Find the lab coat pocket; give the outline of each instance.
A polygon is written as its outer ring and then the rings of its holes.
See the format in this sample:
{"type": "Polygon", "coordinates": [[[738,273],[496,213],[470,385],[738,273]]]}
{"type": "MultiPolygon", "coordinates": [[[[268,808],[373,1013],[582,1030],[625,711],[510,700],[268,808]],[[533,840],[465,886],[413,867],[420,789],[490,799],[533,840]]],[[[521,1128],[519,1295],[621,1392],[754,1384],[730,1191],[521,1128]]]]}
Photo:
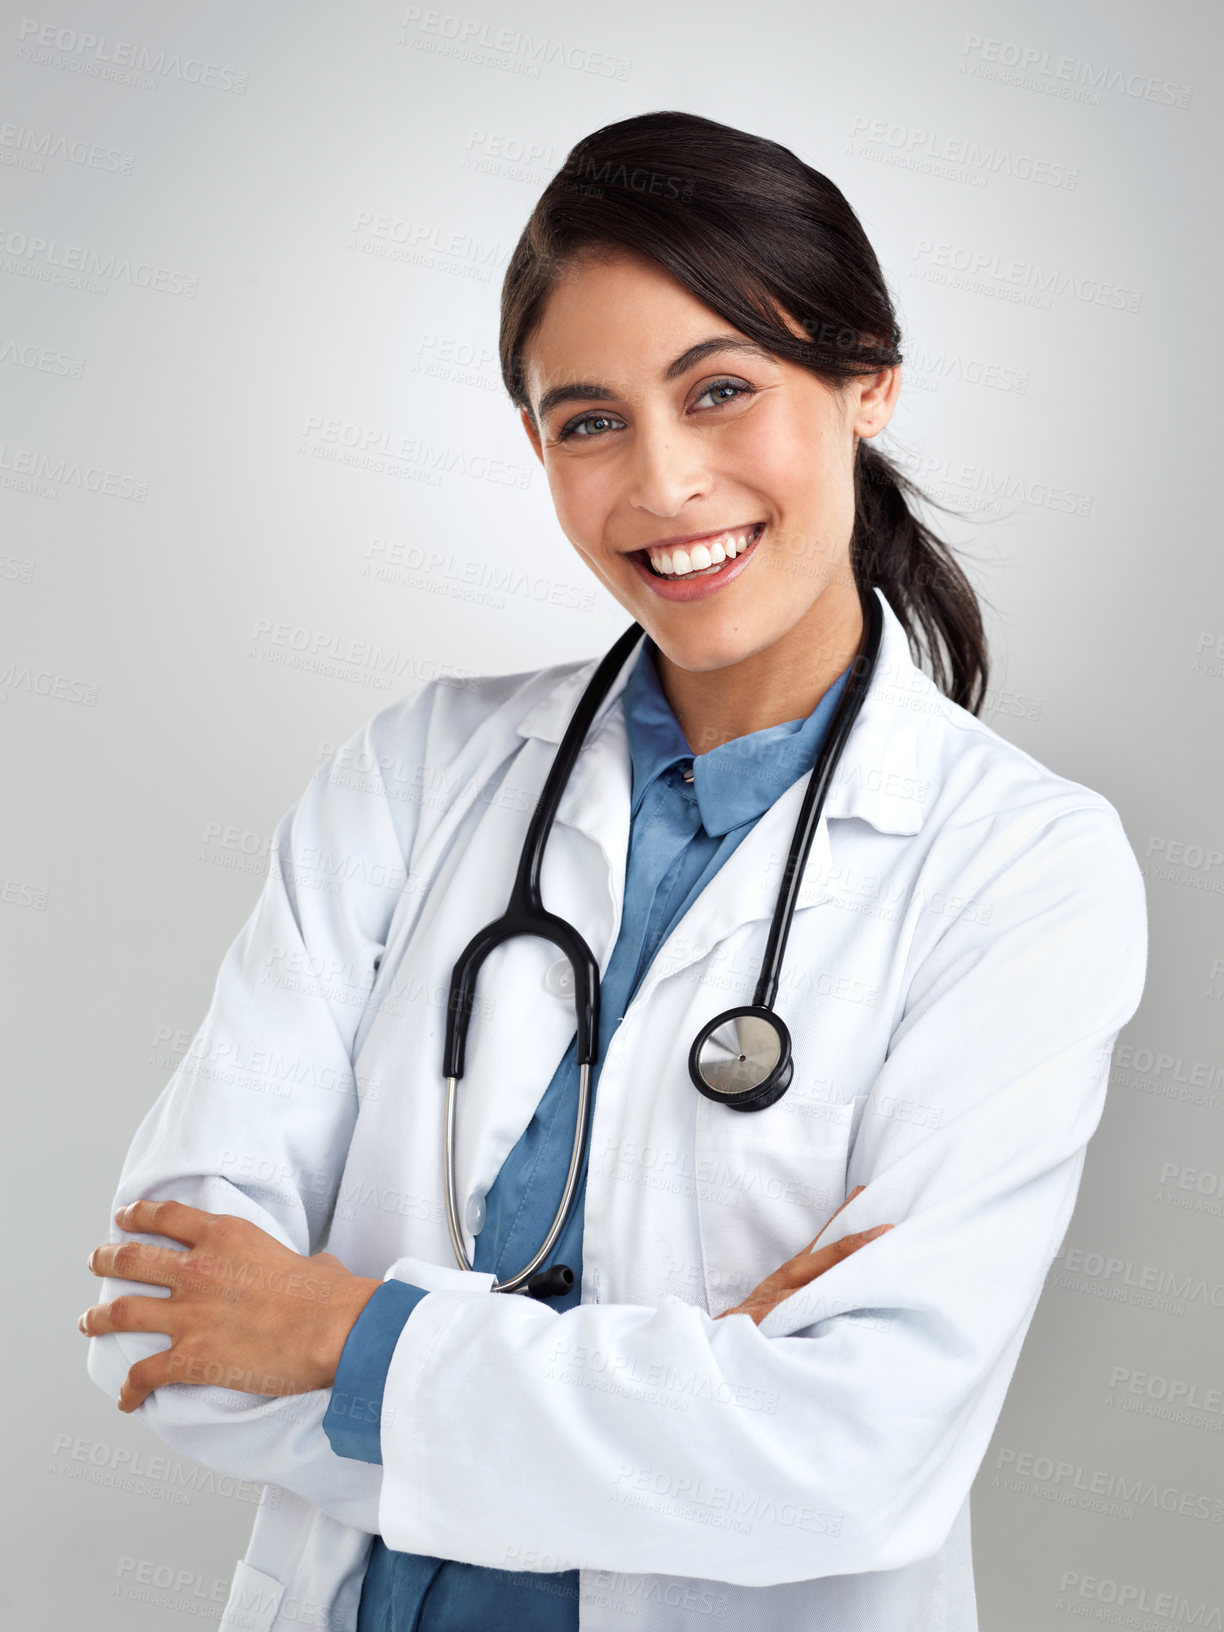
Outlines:
{"type": "Polygon", "coordinates": [[[707,1303],[714,1316],[736,1305],[764,1279],[810,1243],[845,1199],[848,1158],[856,1101],[822,1104],[819,1115],[801,1114],[806,1103],[792,1097],[793,1090],[764,1112],[735,1112],[702,1097],[697,1110],[695,1169],[707,1303]]]}
{"type": "Polygon", "coordinates": [[[219,1626],[221,1632],[269,1632],[274,1625],[285,1589],[284,1584],[272,1576],[247,1564],[244,1560],[238,1560],[235,1566],[228,1599],[219,1626]]]}

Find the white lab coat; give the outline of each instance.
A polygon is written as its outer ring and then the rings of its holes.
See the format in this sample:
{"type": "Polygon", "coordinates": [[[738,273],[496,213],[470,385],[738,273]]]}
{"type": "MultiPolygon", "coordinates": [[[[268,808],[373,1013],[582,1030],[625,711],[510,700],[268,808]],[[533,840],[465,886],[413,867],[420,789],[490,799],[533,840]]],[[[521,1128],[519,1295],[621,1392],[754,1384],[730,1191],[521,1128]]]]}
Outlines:
{"type": "MultiPolygon", "coordinates": [[[[502,912],[534,800],[594,659],[516,675],[435,682],[381,711],[322,766],[276,831],[271,870],[255,910],[226,956],[200,1033],[136,1133],[113,1202],[167,1197],[249,1219],[303,1254],[328,1248],[357,1273],[430,1287],[403,1330],[387,1377],[380,1467],[334,1456],[320,1425],[331,1391],[279,1399],[185,1384],[158,1389],[138,1413],[160,1439],[209,1468],[269,1485],[221,1627],[258,1632],[324,1625],[352,1632],[372,1532],[392,1547],[529,1572],[580,1568],[582,1632],[634,1627],[837,1628],[839,1632],[974,1632],[968,1501],[1044,1281],[1072,1214],[1087,1142],[1100,1120],[1114,1037],[1138,1006],[1147,958],[1142,877],[1114,807],[1094,791],[1058,776],[942,696],[912,662],[902,627],[882,594],[885,628],[877,671],[828,796],[798,898],[777,1006],[794,1036],[795,1080],[774,1107],[738,1115],[696,1094],[685,1064],[692,1036],[717,1011],[750,1001],[806,776],[775,801],[660,948],[611,1043],[594,1104],[580,1307],[564,1313],[521,1297],[489,1295],[490,1278],[455,1269],[444,1211],[442,1043],[450,968],[473,932],[502,912]],[[805,1245],[855,1184],[866,1185],[824,1239],[891,1221],[896,1227],[784,1302],[763,1322],[712,1319],[805,1245]]],[[[480,977],[459,1100],[459,1198],[490,1188],[575,1031],[550,944],[523,937],[491,954],[480,977]]],[[[605,969],[619,929],[629,820],[630,763],[620,696],[636,647],[596,719],[560,806],[541,873],[544,905],[574,922],[605,969]]],[[[89,1374],[113,1398],[129,1366],[169,1340],[130,1332],[90,1340],[89,1374]]],[[[98,1299],[150,1288],[110,1279],[98,1299]]]]}

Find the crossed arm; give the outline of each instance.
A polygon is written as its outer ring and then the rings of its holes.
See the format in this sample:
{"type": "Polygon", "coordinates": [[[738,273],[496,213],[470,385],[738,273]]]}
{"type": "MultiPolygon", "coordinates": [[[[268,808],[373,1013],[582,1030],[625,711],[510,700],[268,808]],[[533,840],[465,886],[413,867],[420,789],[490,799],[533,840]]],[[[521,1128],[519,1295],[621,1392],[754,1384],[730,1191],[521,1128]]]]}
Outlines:
{"type": "MultiPolygon", "coordinates": [[[[88,1255],[91,1273],[166,1287],[169,1297],[125,1294],[85,1310],[77,1328],[88,1337],[117,1332],[154,1332],[169,1335],[172,1344],[131,1366],[116,1402],[121,1412],[134,1412],[155,1389],[170,1383],[211,1384],[263,1396],[283,1396],[331,1388],[350,1330],[381,1281],[353,1274],[330,1252],[300,1255],[251,1222],[232,1215],[214,1214],[170,1199],[133,1201],[114,1215],[120,1229],[156,1234],[181,1243],[185,1251],[134,1241],[102,1243],[88,1255]]],[[[758,1324],[781,1301],[893,1226],[887,1224],[846,1236],[813,1252],[814,1240],[757,1287],[739,1306],[721,1315],[744,1314],[758,1324]]],[[[860,1184],[842,1206],[861,1193],[860,1184]]]]}

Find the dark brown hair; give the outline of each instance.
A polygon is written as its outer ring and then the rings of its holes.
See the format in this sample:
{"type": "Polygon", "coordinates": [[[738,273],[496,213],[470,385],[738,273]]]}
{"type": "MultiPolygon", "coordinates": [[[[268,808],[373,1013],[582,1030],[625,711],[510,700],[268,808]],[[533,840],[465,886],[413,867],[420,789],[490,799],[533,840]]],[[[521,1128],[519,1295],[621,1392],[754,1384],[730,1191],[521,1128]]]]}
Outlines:
{"type": "MultiPolygon", "coordinates": [[[[783,360],[804,366],[830,386],[901,362],[900,329],[878,260],[852,208],[834,183],[774,141],[686,112],[660,110],[599,128],[576,143],[540,198],[509,260],[501,297],[500,358],[503,381],[516,407],[529,409],[523,352],[542,317],[550,292],[578,252],[585,249],[634,251],[658,264],[726,321],[783,360]]],[[[950,511],[924,493],[868,440],[858,440],[855,465],[855,518],[849,556],[860,597],[878,583],[904,625],[914,661],[927,661],[938,688],[976,715],[983,704],[988,680],[988,657],[978,597],[949,547],[912,512],[911,498],[950,511]]]]}

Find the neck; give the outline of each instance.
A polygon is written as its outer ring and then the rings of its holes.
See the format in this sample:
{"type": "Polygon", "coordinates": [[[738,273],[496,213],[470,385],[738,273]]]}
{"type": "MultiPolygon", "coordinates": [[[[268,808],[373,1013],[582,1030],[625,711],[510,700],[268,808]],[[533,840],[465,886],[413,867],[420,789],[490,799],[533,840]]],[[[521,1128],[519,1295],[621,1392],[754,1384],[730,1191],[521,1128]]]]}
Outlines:
{"type": "Polygon", "coordinates": [[[691,748],[697,756],[734,739],[791,720],[807,718],[856,655],[863,633],[863,616],[856,589],[851,584],[834,597],[832,584],[793,628],[769,646],[730,665],[707,671],[686,670],[675,664],[657,647],[655,657],[662,689],[691,748]]]}

